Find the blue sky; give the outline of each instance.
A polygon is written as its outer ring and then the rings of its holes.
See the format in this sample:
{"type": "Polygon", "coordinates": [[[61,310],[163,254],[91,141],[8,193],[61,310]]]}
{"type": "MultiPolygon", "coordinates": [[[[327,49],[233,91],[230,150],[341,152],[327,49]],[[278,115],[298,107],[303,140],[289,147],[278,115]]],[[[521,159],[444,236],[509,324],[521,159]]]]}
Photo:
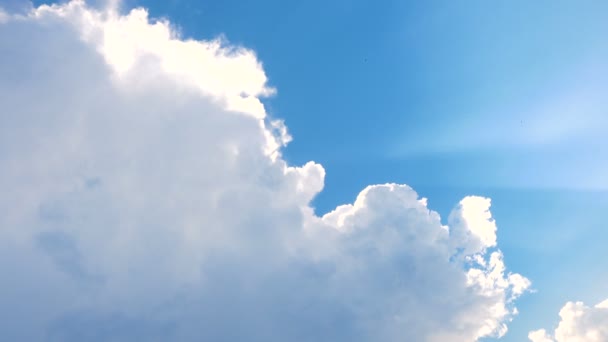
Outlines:
{"type": "Polygon", "coordinates": [[[397,177],[418,184],[513,187],[584,188],[589,189],[606,188],[602,135],[606,126],[605,104],[607,43],[603,37],[608,27],[604,15],[606,4],[602,2],[543,1],[490,3],[482,1],[459,3],[440,1],[424,2],[312,1],[295,5],[276,1],[234,1],[191,3],[184,1],[150,2],[132,2],[149,7],[153,15],[166,16],[179,24],[186,36],[209,37],[224,34],[230,41],[254,49],[264,64],[271,83],[277,87],[280,95],[268,101],[270,112],[285,119],[296,140],[287,148],[287,159],[300,162],[313,158],[327,167],[356,167],[362,159],[395,172],[369,170],[380,181],[397,177]]]}
{"type": "Polygon", "coordinates": [[[323,165],[326,172],[324,189],[314,198],[313,205],[318,216],[331,211],[338,205],[352,202],[366,185],[393,182],[411,185],[445,220],[457,202],[468,194],[492,198],[492,213],[498,225],[498,242],[508,269],[530,278],[534,292],[525,294],[517,303],[519,312],[502,341],[525,341],[530,330],[555,327],[560,307],[572,299],[592,304],[607,298],[608,263],[603,256],[608,235],[604,219],[608,208],[608,151],[605,137],[608,130],[608,40],[607,1],[345,1],[308,1],[302,2],[234,0],[214,1],[171,0],[167,1],[124,0],[122,8],[147,7],[151,17],[166,17],[186,38],[209,39],[222,35],[231,43],[254,50],[276,95],[262,100],[270,117],[284,119],[293,138],[284,150],[284,159],[291,165],[302,165],[311,160],[323,165]]]}

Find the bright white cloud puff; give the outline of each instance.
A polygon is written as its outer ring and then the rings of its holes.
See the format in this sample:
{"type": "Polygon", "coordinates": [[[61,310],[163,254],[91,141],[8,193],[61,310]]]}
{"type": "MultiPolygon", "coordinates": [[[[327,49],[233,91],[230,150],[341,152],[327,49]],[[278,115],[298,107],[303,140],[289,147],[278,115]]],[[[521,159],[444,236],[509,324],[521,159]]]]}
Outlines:
{"type": "Polygon", "coordinates": [[[323,188],[324,169],[313,161],[301,167],[288,166],[279,151],[290,139],[283,122],[267,117],[259,97],[273,94],[260,63],[251,51],[220,41],[182,40],[166,21],[151,21],[143,8],[122,15],[115,9],[96,10],[77,0],[65,4],[35,8],[28,15],[0,14],[0,106],[0,274],[0,339],[10,341],[202,341],[475,341],[484,336],[501,336],[516,310],[513,301],[531,285],[525,277],[505,271],[502,254],[496,247],[496,226],[489,211],[490,199],[467,196],[451,214],[446,227],[409,186],[393,184],[369,186],[354,201],[318,218],[309,203],[323,188]]]}
{"type": "Polygon", "coordinates": [[[581,302],[569,302],[560,310],[559,315],[561,320],[551,337],[545,329],[530,332],[529,339],[533,342],[603,342],[608,341],[608,299],[592,307],[590,307],[581,302]]]}

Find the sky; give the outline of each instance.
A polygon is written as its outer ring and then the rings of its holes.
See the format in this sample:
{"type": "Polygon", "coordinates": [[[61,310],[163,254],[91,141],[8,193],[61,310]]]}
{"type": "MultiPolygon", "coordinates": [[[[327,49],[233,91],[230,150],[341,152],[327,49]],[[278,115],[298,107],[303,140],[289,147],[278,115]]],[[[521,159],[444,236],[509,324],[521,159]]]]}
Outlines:
{"type": "Polygon", "coordinates": [[[76,1],[48,7],[43,1],[0,0],[0,189],[0,261],[2,276],[0,307],[2,339],[42,341],[170,340],[263,341],[459,341],[608,342],[608,309],[605,213],[608,209],[608,153],[606,147],[608,72],[608,3],[600,1],[311,1],[303,2],[232,0],[220,1],[76,1]]]}

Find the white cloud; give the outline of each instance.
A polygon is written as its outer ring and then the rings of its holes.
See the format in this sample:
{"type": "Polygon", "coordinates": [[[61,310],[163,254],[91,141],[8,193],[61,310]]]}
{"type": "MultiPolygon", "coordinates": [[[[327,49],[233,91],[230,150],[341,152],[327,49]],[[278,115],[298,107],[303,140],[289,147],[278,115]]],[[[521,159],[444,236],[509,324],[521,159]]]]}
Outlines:
{"type": "Polygon", "coordinates": [[[221,41],[183,41],[166,22],[151,22],[142,8],[123,15],[111,10],[97,11],[76,0],[63,5],[41,6],[26,16],[8,16],[0,28],[0,105],[0,228],[0,303],[0,336],[2,340],[121,341],[143,340],[282,341],[474,341],[483,336],[501,336],[515,311],[513,302],[529,285],[528,279],[505,271],[502,254],[496,247],[496,226],[489,211],[490,200],[467,196],[449,218],[449,228],[410,187],[394,184],[370,186],[360,193],[354,204],[341,206],[320,218],[314,215],[309,202],[323,188],[324,169],[313,161],[301,167],[291,167],[280,157],[280,148],[291,139],[283,123],[267,117],[259,98],[274,93],[254,53],[221,41]]]}
{"type": "Polygon", "coordinates": [[[608,300],[606,300],[590,308],[581,302],[569,302],[560,310],[559,315],[561,320],[554,332],[550,335],[547,331],[543,329],[531,332],[528,337],[533,342],[603,342],[608,341],[608,300]]]}
{"type": "Polygon", "coordinates": [[[450,223],[453,228],[454,243],[461,244],[459,240],[466,241],[470,241],[465,252],[467,254],[479,253],[487,248],[496,246],[496,225],[492,218],[489,210],[491,203],[490,199],[473,196],[468,196],[463,199],[458,207],[452,213],[450,219],[450,223]]]}
{"type": "Polygon", "coordinates": [[[533,342],[554,342],[554,340],[550,338],[545,330],[536,330],[538,331],[533,331],[529,333],[528,338],[533,342]]]}

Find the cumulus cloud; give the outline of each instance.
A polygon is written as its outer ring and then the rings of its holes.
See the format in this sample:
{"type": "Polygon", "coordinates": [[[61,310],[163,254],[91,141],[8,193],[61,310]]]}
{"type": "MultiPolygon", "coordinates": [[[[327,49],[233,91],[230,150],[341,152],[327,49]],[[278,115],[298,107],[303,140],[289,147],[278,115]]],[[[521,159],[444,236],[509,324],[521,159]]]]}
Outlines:
{"type": "Polygon", "coordinates": [[[554,332],[550,334],[544,329],[530,332],[528,337],[533,342],[601,342],[608,341],[608,300],[606,300],[590,308],[581,302],[569,302],[560,310],[559,315],[561,320],[554,332]]]}
{"type": "Polygon", "coordinates": [[[445,224],[409,186],[394,184],[368,186],[352,204],[343,205],[319,218],[309,204],[324,186],[324,168],[314,162],[292,167],[281,158],[281,149],[291,138],[283,122],[267,116],[260,98],[274,93],[254,52],[221,40],[201,41],[182,39],[167,21],[151,21],[143,8],[124,14],[114,8],[96,10],[77,0],[60,5],[40,6],[25,14],[2,14],[0,28],[0,189],[0,302],[0,336],[2,340],[101,341],[165,340],[192,341],[475,341],[484,336],[502,336],[515,312],[514,301],[530,284],[522,275],[507,272],[496,242],[496,225],[491,216],[489,199],[471,196],[462,200],[445,224]]]}

